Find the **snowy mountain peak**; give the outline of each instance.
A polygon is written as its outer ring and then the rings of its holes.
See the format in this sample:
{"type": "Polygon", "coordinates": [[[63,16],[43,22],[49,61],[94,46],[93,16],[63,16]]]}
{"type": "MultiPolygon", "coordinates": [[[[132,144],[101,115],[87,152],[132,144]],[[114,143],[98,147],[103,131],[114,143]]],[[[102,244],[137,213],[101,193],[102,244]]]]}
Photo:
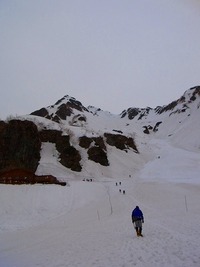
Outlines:
{"type": "Polygon", "coordinates": [[[174,113],[179,113],[184,112],[188,109],[192,110],[193,109],[199,108],[200,102],[200,86],[195,86],[197,87],[193,87],[188,90],[186,90],[182,96],[178,99],[165,106],[161,107],[156,109],[156,112],[160,114],[167,111],[174,113]]]}
{"type": "Polygon", "coordinates": [[[70,95],[65,95],[64,97],[60,99],[53,105],[49,106],[46,108],[42,108],[39,110],[32,112],[31,115],[34,115],[47,118],[48,119],[58,122],[60,122],[60,120],[65,120],[73,114],[76,114],[78,110],[78,112],[85,112],[83,111],[89,112],[87,108],[83,106],[81,102],[77,100],[73,97],[68,96],[70,95]]]}
{"type": "MultiPolygon", "coordinates": [[[[191,110],[200,108],[200,86],[195,86],[197,87],[193,87],[186,91],[184,93],[180,98],[172,102],[167,105],[162,106],[158,106],[154,109],[150,107],[142,108],[131,107],[126,110],[122,111],[119,117],[122,118],[127,118],[130,120],[146,120],[161,114],[169,116],[173,114],[185,112],[187,110],[191,110]]],[[[66,95],[60,99],[53,105],[49,106],[45,108],[44,107],[39,110],[32,112],[31,115],[35,115],[37,116],[44,117],[53,121],[59,122],[62,120],[66,120],[72,116],[77,115],[82,116],[84,112],[89,113],[95,116],[115,116],[108,111],[104,111],[91,105],[87,107],[83,106],[81,102],[74,98],[68,95],[66,95]]]]}
{"type": "Polygon", "coordinates": [[[77,118],[77,116],[83,118],[81,117],[85,117],[84,113],[88,114],[89,113],[95,116],[112,116],[112,114],[108,111],[104,111],[99,108],[90,105],[90,106],[86,107],[82,105],[82,103],[75,98],[68,95],[66,95],[60,99],[54,104],[47,107],[46,108],[44,107],[31,113],[30,115],[34,115],[46,118],[48,119],[59,123],[61,120],[65,120],[66,122],[69,118],[70,121],[74,120],[73,117],[77,118]]]}
{"type": "Polygon", "coordinates": [[[149,107],[145,108],[134,108],[132,107],[125,110],[120,114],[121,118],[127,118],[131,120],[134,119],[139,120],[143,119],[147,119],[153,115],[167,113],[168,117],[169,116],[173,114],[184,112],[188,109],[189,110],[198,109],[200,106],[200,86],[196,86],[196,87],[189,88],[191,89],[185,91],[183,95],[178,99],[172,102],[167,105],[162,106],[158,106],[154,109],[149,107]]]}
{"type": "Polygon", "coordinates": [[[56,108],[55,107],[59,108],[60,106],[64,104],[65,105],[72,106],[72,107],[77,109],[80,110],[81,108],[85,109],[80,101],[76,100],[75,98],[68,95],[65,95],[64,97],[59,100],[53,105],[49,106],[52,108],[56,108]]]}

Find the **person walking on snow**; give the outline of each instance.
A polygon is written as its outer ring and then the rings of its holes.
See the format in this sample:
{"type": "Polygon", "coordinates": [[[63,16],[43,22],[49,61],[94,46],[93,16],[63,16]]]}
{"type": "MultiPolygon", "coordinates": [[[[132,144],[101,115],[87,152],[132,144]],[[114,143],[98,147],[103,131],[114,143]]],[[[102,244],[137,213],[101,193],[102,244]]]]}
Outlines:
{"type": "Polygon", "coordinates": [[[132,222],[135,228],[137,236],[143,236],[142,233],[142,223],[144,223],[144,219],[143,214],[139,207],[140,206],[136,206],[134,210],[132,212],[132,222]]]}

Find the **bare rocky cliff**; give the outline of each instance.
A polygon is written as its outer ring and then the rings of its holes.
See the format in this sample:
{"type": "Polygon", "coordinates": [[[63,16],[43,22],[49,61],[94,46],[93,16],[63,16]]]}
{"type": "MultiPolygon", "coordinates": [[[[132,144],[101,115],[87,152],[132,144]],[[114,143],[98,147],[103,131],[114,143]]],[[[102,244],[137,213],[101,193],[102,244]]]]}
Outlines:
{"type": "Polygon", "coordinates": [[[19,168],[28,170],[34,172],[36,171],[40,158],[40,152],[41,142],[39,134],[37,128],[35,124],[29,121],[12,120],[7,123],[2,121],[0,123],[0,171],[6,171],[12,169],[19,168]]]}

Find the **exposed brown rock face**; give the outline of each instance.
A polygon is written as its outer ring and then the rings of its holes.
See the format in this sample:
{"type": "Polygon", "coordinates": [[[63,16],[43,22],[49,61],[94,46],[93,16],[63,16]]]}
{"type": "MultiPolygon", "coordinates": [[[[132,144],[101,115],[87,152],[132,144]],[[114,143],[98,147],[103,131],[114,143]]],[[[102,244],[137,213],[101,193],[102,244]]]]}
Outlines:
{"type": "Polygon", "coordinates": [[[104,166],[109,166],[109,162],[108,161],[106,152],[100,147],[94,147],[96,146],[89,148],[88,151],[88,158],[93,161],[97,163],[99,163],[104,166]]]}
{"type": "Polygon", "coordinates": [[[46,108],[41,108],[41,109],[31,113],[31,115],[40,116],[40,117],[44,117],[48,116],[48,110],[47,112],[46,108]]]}
{"type": "Polygon", "coordinates": [[[121,114],[121,118],[123,118],[127,116],[130,120],[133,120],[136,116],[137,118],[137,120],[141,120],[144,117],[148,116],[149,112],[153,109],[149,107],[145,108],[144,110],[144,108],[140,109],[142,108],[128,108],[128,109],[123,111],[121,114]]]}
{"type": "Polygon", "coordinates": [[[91,143],[92,143],[93,139],[86,136],[83,136],[79,138],[79,145],[84,148],[87,149],[89,148],[91,143]]]}
{"type": "Polygon", "coordinates": [[[133,118],[139,114],[139,109],[137,108],[128,108],[128,109],[123,111],[121,114],[121,118],[126,117],[124,116],[128,115],[128,117],[130,120],[135,119],[133,118]]]}
{"type": "Polygon", "coordinates": [[[86,149],[90,147],[90,146],[92,142],[94,146],[98,146],[105,150],[106,150],[106,147],[104,141],[102,137],[90,137],[90,138],[86,136],[83,136],[79,138],[79,145],[84,148],[86,148],[86,149]]]}
{"type": "Polygon", "coordinates": [[[39,137],[40,135],[41,142],[46,142],[55,143],[55,144],[57,143],[59,138],[60,138],[62,133],[61,131],[53,130],[43,130],[39,132],[39,137]]]}
{"type": "Polygon", "coordinates": [[[35,124],[30,121],[11,120],[7,123],[3,122],[0,122],[0,172],[13,169],[19,168],[28,170],[34,172],[36,171],[40,158],[40,151],[41,143],[37,128],[35,124]]]}
{"type": "Polygon", "coordinates": [[[66,120],[66,117],[71,115],[72,113],[72,112],[71,108],[66,105],[67,104],[62,104],[57,111],[56,114],[60,119],[65,120],[66,120]]]}
{"type": "Polygon", "coordinates": [[[104,166],[109,166],[109,164],[106,151],[106,147],[104,141],[102,137],[92,137],[90,138],[86,136],[83,136],[79,138],[79,145],[84,148],[87,149],[88,149],[88,158],[93,161],[97,163],[99,163],[104,166]]]}
{"type": "Polygon", "coordinates": [[[104,136],[106,137],[106,141],[109,145],[114,146],[119,149],[124,150],[131,147],[133,149],[138,153],[138,150],[133,139],[134,138],[123,136],[125,135],[115,134],[105,133],[104,136]]]}
{"type": "Polygon", "coordinates": [[[60,136],[56,143],[56,147],[60,154],[60,163],[68,168],[72,169],[71,170],[79,172],[82,168],[80,164],[81,158],[79,151],[74,148],[74,147],[70,145],[69,138],[69,136],[60,136]]]}
{"type": "Polygon", "coordinates": [[[62,136],[62,132],[54,130],[42,130],[40,133],[40,137],[42,142],[48,142],[55,143],[56,148],[60,154],[60,163],[66,167],[69,168],[74,171],[80,172],[82,168],[80,163],[81,159],[80,153],[74,147],[70,145],[70,139],[68,135],[66,135],[62,136]]]}
{"type": "MultiPolygon", "coordinates": [[[[104,166],[109,166],[109,162],[108,160],[106,150],[107,152],[106,146],[104,142],[104,138],[102,137],[91,137],[83,136],[79,138],[79,145],[84,148],[89,150],[88,151],[88,158],[93,161],[99,163],[104,166]]],[[[134,149],[137,154],[139,152],[138,151],[133,139],[134,138],[123,136],[125,135],[117,134],[105,133],[104,135],[106,139],[107,144],[114,146],[119,149],[121,150],[125,150],[125,151],[130,148],[134,149]]]]}

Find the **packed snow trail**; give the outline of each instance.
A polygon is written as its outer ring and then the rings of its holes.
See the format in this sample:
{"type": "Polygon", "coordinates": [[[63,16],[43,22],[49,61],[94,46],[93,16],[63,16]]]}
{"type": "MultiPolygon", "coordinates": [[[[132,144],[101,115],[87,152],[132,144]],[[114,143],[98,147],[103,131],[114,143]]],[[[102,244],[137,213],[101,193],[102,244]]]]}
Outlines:
{"type": "MultiPolygon", "coordinates": [[[[140,267],[159,266],[198,267],[200,262],[200,242],[198,238],[200,232],[195,222],[200,220],[198,204],[199,202],[199,187],[194,188],[189,185],[161,184],[151,183],[136,183],[131,180],[122,182],[122,187],[126,189],[126,194],[119,193],[119,187],[115,186],[115,182],[107,182],[105,187],[109,187],[109,192],[114,213],[110,214],[110,207],[107,195],[106,189],[102,183],[92,183],[86,186],[81,182],[73,183],[69,188],[65,188],[66,194],[73,190],[72,198],[74,202],[73,207],[71,201],[69,210],[44,224],[25,229],[5,233],[1,232],[0,253],[0,266],[11,267],[24,267],[47,266],[52,267],[65,266],[78,267],[87,265],[97,267],[108,266],[123,267],[136,266],[140,267]],[[130,215],[133,207],[139,203],[145,215],[144,231],[144,238],[137,238],[131,222],[130,215]],[[104,196],[104,199],[99,198],[99,202],[92,201],[87,203],[80,207],[77,206],[81,201],[79,194],[81,189],[87,193],[87,186],[92,187],[98,196],[104,196]],[[187,194],[188,200],[188,211],[186,211],[184,201],[184,194],[187,194]]],[[[64,196],[60,196],[61,203],[64,196]]],[[[45,186],[47,190],[49,186],[45,186]]]]}
{"type": "Polygon", "coordinates": [[[140,172],[130,177],[121,179],[122,185],[116,187],[116,179],[106,178],[94,182],[74,181],[69,182],[70,186],[64,187],[48,185],[22,186],[0,185],[0,267],[81,267],[85,266],[92,267],[182,267],[200,267],[200,229],[198,225],[200,218],[200,184],[197,179],[200,172],[199,154],[172,147],[167,143],[158,140],[150,145],[154,146],[155,157],[150,160],[140,172]],[[131,211],[138,204],[144,213],[143,238],[137,238],[131,220],[131,211]],[[125,190],[125,194],[119,192],[119,189],[125,190]]]}

